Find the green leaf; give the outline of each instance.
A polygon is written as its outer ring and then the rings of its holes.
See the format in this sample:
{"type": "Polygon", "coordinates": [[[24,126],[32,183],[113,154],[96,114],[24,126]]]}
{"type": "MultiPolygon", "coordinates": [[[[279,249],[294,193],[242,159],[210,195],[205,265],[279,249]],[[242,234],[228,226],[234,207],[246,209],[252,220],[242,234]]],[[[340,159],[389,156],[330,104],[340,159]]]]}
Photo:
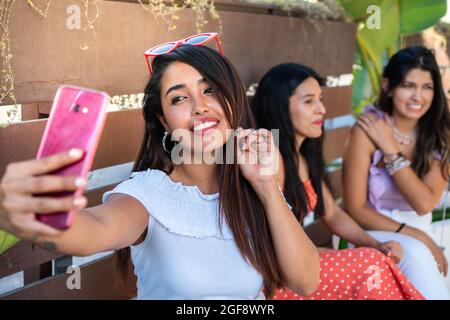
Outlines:
{"type": "Polygon", "coordinates": [[[344,9],[348,17],[353,21],[358,21],[368,16],[367,8],[371,5],[379,5],[381,4],[383,0],[338,0],[341,5],[344,9]]]}
{"type": "Polygon", "coordinates": [[[407,35],[419,32],[434,25],[446,14],[447,8],[447,4],[446,0],[399,0],[400,4],[400,31],[402,35],[407,35]]]}
{"type": "Polygon", "coordinates": [[[381,63],[381,59],[387,47],[388,47],[399,37],[399,23],[398,23],[400,15],[397,0],[384,0],[380,6],[380,29],[369,29],[367,26],[360,29],[357,34],[358,44],[363,52],[367,53],[369,59],[372,59],[376,68],[380,73],[383,67],[381,63]]]}
{"type": "Polygon", "coordinates": [[[354,77],[352,87],[352,104],[354,109],[354,113],[358,114],[362,111],[365,106],[372,103],[376,100],[377,96],[377,92],[374,88],[373,83],[371,72],[373,73],[373,67],[367,64],[369,61],[363,58],[361,53],[358,49],[355,55],[355,61],[359,61],[359,64],[355,62],[353,73],[354,77]]]}
{"type": "Polygon", "coordinates": [[[0,254],[1,254],[11,247],[13,246],[20,241],[20,239],[10,234],[3,230],[0,230],[0,254]]]}

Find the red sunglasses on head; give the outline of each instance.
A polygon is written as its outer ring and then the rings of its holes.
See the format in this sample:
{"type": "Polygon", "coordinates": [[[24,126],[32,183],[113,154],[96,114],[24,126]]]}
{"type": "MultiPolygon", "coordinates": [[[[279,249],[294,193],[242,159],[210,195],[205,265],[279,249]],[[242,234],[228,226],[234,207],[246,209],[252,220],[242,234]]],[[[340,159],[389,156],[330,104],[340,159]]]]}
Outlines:
{"type": "Polygon", "coordinates": [[[177,48],[185,44],[197,46],[201,46],[213,39],[215,39],[220,53],[222,56],[223,54],[218,37],[218,33],[214,32],[209,33],[202,33],[191,36],[181,40],[168,42],[155,46],[149,49],[144,53],[147,63],[150,74],[151,77],[152,73],[151,65],[149,59],[151,57],[169,53],[173,51],[177,48]]]}

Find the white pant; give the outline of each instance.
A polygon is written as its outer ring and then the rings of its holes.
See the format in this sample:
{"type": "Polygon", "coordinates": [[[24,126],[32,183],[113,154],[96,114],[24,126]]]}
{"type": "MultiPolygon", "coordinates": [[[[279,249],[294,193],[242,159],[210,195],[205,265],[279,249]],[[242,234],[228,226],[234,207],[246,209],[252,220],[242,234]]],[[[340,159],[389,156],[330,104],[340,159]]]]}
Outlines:
{"type": "Polygon", "coordinates": [[[404,255],[398,266],[408,279],[422,294],[428,300],[450,300],[450,295],[447,289],[444,276],[439,271],[432,253],[424,243],[412,237],[398,233],[383,231],[367,231],[371,236],[380,242],[395,241],[399,242],[403,246],[404,255]]]}
{"type": "MultiPolygon", "coordinates": [[[[432,223],[433,230],[435,235],[435,237],[437,240],[438,245],[439,245],[445,248],[444,253],[447,260],[448,261],[450,261],[450,219],[443,221],[439,221],[432,223]]],[[[450,291],[450,274],[447,274],[446,279],[445,277],[447,289],[450,291]]]]}
{"type": "Polygon", "coordinates": [[[393,209],[394,210],[386,209],[379,209],[378,212],[400,223],[405,223],[409,226],[423,231],[424,232],[437,243],[432,226],[432,212],[423,215],[419,215],[416,211],[405,211],[393,209]]]}

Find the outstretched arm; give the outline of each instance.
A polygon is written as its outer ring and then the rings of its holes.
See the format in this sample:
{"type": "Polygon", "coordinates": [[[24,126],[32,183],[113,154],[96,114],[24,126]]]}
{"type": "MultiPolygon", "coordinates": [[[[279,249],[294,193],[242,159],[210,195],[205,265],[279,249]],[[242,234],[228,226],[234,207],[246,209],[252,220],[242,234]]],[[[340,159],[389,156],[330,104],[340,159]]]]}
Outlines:
{"type": "Polygon", "coordinates": [[[113,195],[108,203],[95,207],[82,210],[86,203],[86,198],[80,198],[67,197],[59,199],[33,196],[37,194],[62,191],[73,191],[82,184],[76,177],[62,177],[46,174],[78,160],[67,152],[39,160],[32,160],[10,164],[0,184],[0,228],[5,230],[19,237],[36,243],[47,249],[72,255],[83,256],[98,252],[122,248],[132,244],[144,231],[148,223],[148,214],[143,206],[132,197],[124,195],[113,195]],[[40,222],[35,219],[35,212],[55,212],[68,211],[74,209],[81,210],[76,213],[72,226],[66,231],[56,230],[40,222]]]}

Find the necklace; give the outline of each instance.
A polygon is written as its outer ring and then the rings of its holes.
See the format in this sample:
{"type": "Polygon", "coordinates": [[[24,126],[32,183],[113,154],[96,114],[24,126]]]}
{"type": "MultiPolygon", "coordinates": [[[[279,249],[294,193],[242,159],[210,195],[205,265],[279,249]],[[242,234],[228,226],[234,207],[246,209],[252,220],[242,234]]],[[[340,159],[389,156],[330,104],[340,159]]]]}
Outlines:
{"type": "Polygon", "coordinates": [[[415,129],[412,133],[408,134],[401,133],[394,125],[393,127],[393,133],[394,139],[398,141],[401,145],[409,145],[413,143],[416,137],[416,131],[415,129]]]}
{"type": "Polygon", "coordinates": [[[409,134],[405,134],[399,131],[395,125],[395,121],[392,116],[388,118],[388,123],[389,123],[393,130],[393,135],[394,139],[402,145],[410,145],[415,141],[417,134],[417,129],[415,129],[409,134]]]}

